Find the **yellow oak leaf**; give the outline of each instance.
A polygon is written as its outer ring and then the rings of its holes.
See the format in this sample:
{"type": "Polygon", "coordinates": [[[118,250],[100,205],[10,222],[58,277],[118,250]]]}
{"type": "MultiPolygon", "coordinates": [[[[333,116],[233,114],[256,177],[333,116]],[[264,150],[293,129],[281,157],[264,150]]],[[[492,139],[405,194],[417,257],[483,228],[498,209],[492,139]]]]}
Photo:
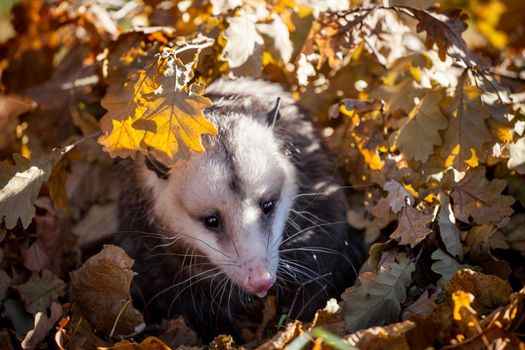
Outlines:
{"type": "Polygon", "coordinates": [[[137,151],[145,152],[144,147],[140,144],[145,134],[144,130],[138,130],[133,127],[134,122],[138,120],[146,112],[146,107],[142,100],[137,101],[135,96],[143,96],[147,74],[145,70],[141,70],[134,74],[129,75],[130,80],[122,87],[115,85],[110,85],[107,93],[101,102],[102,106],[107,109],[107,113],[103,116],[100,122],[103,135],[97,140],[112,157],[133,157],[137,151]]]}
{"type": "Polygon", "coordinates": [[[187,158],[187,151],[205,152],[200,139],[202,134],[218,134],[214,124],[205,118],[202,109],[211,106],[211,101],[197,93],[203,89],[194,88],[195,84],[188,86],[189,81],[193,78],[192,69],[197,62],[199,50],[212,44],[207,38],[201,36],[176,48],[166,48],[145,68],[130,76],[130,80],[122,89],[118,86],[111,86],[101,103],[108,111],[101,120],[101,128],[104,134],[97,140],[112,157],[134,157],[137,152],[144,154],[152,154],[167,166],[173,163],[179,158],[187,158]],[[182,52],[198,50],[188,61],[184,62],[176,55],[182,52]]]}
{"type": "Polygon", "coordinates": [[[189,95],[183,92],[175,90],[171,90],[158,96],[155,100],[151,101],[147,112],[143,118],[147,121],[153,122],[155,126],[154,131],[148,130],[145,133],[144,141],[147,146],[151,147],[160,152],[168,159],[174,159],[177,154],[180,150],[181,143],[188,148],[197,152],[205,152],[199,136],[204,133],[216,135],[218,131],[213,124],[205,118],[201,111],[212,104],[208,98],[194,94],[189,95]]]}
{"type": "Polygon", "coordinates": [[[133,156],[136,152],[136,151],[141,149],[140,143],[145,134],[144,130],[138,130],[133,127],[134,120],[132,118],[128,118],[124,121],[112,120],[112,131],[110,134],[100,137],[99,142],[112,157],[120,156],[121,157],[133,156]]]}

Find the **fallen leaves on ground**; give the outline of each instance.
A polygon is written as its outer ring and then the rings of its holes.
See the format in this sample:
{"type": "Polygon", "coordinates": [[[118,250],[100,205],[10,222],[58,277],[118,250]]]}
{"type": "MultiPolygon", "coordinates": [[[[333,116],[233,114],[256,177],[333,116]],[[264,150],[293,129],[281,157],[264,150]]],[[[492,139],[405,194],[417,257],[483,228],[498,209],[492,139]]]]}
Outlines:
{"type": "MultiPolygon", "coordinates": [[[[37,347],[161,349],[204,345],[182,317],[165,320],[156,333],[143,328],[143,317],[133,307],[129,291],[133,278],[132,261],[115,246],[91,252],[93,243],[117,229],[119,196],[127,175],[126,162],[112,159],[147,155],[168,166],[204,150],[202,138],[218,134],[205,112],[212,102],[205,96],[205,86],[222,77],[253,76],[280,83],[317,122],[351,191],[349,219],[363,230],[372,249],[356,286],[348,286],[341,305],[332,300],[309,324],[288,320],[268,298],[259,326],[244,332],[260,349],[337,348],[523,348],[525,224],[525,142],[523,6],[509,0],[441,0],[431,9],[432,1],[403,1],[404,6],[385,7],[383,1],[365,0],[345,3],[302,1],[128,1],[94,2],[35,0],[15,3],[10,14],[0,13],[2,29],[0,56],[0,295],[0,348],[37,347]],[[83,263],[81,247],[94,256],[83,263]]],[[[243,346],[224,334],[209,345],[215,349],[231,349],[243,346]]]]}

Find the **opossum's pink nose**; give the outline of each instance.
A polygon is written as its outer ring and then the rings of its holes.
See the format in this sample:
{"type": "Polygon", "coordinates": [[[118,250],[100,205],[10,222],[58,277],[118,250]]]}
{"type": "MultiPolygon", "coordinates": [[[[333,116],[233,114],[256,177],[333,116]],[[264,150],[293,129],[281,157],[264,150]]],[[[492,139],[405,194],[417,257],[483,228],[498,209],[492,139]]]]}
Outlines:
{"type": "Polygon", "coordinates": [[[243,282],[243,288],[249,292],[256,295],[261,298],[266,296],[267,291],[271,288],[274,283],[276,279],[270,272],[261,268],[257,268],[250,271],[246,277],[243,282]]]}

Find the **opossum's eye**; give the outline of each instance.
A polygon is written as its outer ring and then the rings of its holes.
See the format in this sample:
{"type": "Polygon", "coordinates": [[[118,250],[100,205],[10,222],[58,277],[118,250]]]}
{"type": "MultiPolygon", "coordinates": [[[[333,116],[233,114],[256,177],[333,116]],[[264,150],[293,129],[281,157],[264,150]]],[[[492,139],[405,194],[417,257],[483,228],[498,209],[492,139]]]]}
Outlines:
{"type": "Polygon", "coordinates": [[[216,215],[210,215],[204,219],[204,223],[206,227],[213,229],[215,229],[219,227],[220,223],[219,217],[216,215]]]}
{"type": "Polygon", "coordinates": [[[262,209],[263,213],[267,214],[271,212],[274,208],[275,204],[274,205],[274,201],[270,200],[265,200],[267,201],[262,201],[260,205],[261,209],[262,209]]]}

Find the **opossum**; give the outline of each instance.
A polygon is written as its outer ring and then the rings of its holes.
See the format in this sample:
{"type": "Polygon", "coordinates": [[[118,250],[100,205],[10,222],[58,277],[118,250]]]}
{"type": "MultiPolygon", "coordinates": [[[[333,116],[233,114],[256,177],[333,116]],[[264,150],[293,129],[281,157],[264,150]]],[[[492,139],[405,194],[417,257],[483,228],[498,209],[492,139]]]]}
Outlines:
{"type": "Polygon", "coordinates": [[[347,287],[352,285],[364,256],[362,234],[349,226],[346,218],[348,207],[341,175],[308,115],[295,104],[290,94],[284,92],[277,84],[243,78],[235,80],[219,80],[208,87],[206,94],[214,103],[204,111],[205,116],[217,126],[218,136],[203,136],[202,141],[206,152],[192,154],[189,161],[167,168],[150,156],[135,161],[129,176],[131,180],[120,202],[120,225],[116,240],[135,261],[134,270],[138,272],[133,287],[134,303],[144,311],[147,320],[152,321],[182,315],[206,341],[221,332],[239,336],[239,324],[258,324],[261,317],[261,299],[270,294],[275,295],[279,313],[304,320],[310,320],[316,310],[324,306],[329,297],[337,297],[347,287]]]}

